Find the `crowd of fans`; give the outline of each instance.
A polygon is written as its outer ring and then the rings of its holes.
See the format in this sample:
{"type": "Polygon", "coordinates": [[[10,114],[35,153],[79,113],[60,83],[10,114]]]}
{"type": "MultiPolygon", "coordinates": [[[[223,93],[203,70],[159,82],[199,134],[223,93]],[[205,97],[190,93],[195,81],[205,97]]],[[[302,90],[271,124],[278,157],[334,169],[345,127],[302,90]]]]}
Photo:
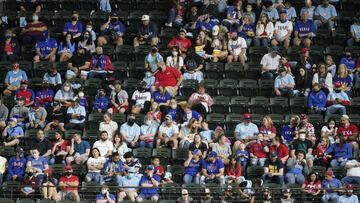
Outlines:
{"type": "MultiPolygon", "coordinates": [[[[60,37],[54,38],[49,25],[41,21],[42,1],[19,1],[20,12],[33,11],[31,22],[22,17],[17,27],[1,17],[1,40],[0,53],[3,61],[10,61],[12,65],[4,80],[3,97],[14,97],[15,106],[7,106],[2,100],[0,108],[1,147],[14,147],[17,155],[10,157],[0,157],[0,185],[9,181],[21,182],[21,196],[34,199],[40,193],[43,198],[56,200],[65,199],[80,200],[78,188],[82,181],[102,184],[100,195],[96,195],[96,201],[113,203],[125,199],[140,202],[150,199],[156,201],[160,199],[159,186],[174,183],[172,175],[157,157],[153,157],[150,165],[144,165],[132,152],[137,148],[187,150],[182,184],[202,184],[217,183],[223,186],[227,185],[222,201],[240,199],[254,201],[254,186],[276,182],[283,190],[285,202],[294,201],[286,184],[298,184],[304,198],[319,198],[323,201],[348,202],[359,202],[353,192],[353,185],[360,184],[360,165],[357,160],[359,151],[358,138],[358,128],[347,115],[348,108],[355,93],[353,89],[360,81],[360,59],[348,49],[338,62],[329,54],[324,59],[311,57],[311,48],[316,42],[317,31],[325,28],[333,37],[336,33],[339,1],[321,0],[316,6],[309,0],[305,0],[301,10],[296,10],[289,0],[280,1],[238,0],[227,2],[222,0],[206,1],[172,1],[167,16],[165,27],[178,29],[178,35],[165,42],[159,36],[161,26],[144,13],[132,42],[135,53],[145,45],[150,45],[150,49],[144,60],[144,77],[134,91],[124,88],[123,81],[127,78],[114,79],[115,69],[112,64],[112,57],[105,53],[104,46],[120,47],[127,43],[127,25],[112,6],[109,0],[99,0],[99,10],[109,14],[99,28],[91,22],[81,22],[77,11],[73,12],[70,21],[64,24],[60,37]],[[243,113],[243,121],[236,125],[232,137],[227,134],[229,129],[219,124],[216,128],[209,128],[208,114],[212,113],[213,95],[207,93],[203,81],[206,77],[205,65],[212,62],[238,63],[245,66],[249,61],[248,54],[251,45],[270,50],[258,62],[259,67],[258,80],[274,80],[273,97],[306,97],[308,109],[303,114],[291,116],[288,124],[275,123],[270,116],[265,115],[260,123],[253,122],[252,113],[243,113]],[[22,59],[21,46],[34,44],[35,54],[33,58],[34,66],[47,61],[51,64],[42,79],[41,88],[34,88],[26,68],[18,62],[22,59]],[[89,129],[90,116],[101,113],[104,121],[96,124],[100,134],[94,142],[83,136],[89,129]],[[177,96],[182,95],[182,82],[190,80],[198,82],[196,90],[184,101],[179,101],[177,96]],[[248,180],[244,172],[247,167],[263,167],[261,180],[248,180]],[[95,96],[89,95],[79,81],[93,80],[101,84],[95,96]],[[325,125],[318,129],[309,121],[308,114],[325,115],[330,118],[325,125]],[[299,46],[299,60],[293,60],[281,52],[292,46],[299,46]],[[59,179],[52,177],[52,165],[64,165],[64,172],[59,179]],[[75,176],[73,167],[77,165],[86,165],[87,172],[84,177],[75,176]],[[340,179],[334,177],[333,169],[344,166],[348,172],[340,179]],[[62,73],[53,65],[57,62],[67,63],[67,71],[62,73]],[[313,168],[320,165],[329,168],[324,175],[314,172],[313,168]],[[108,182],[115,182],[119,189],[116,194],[110,194],[108,182]],[[124,123],[114,122],[113,117],[121,114],[127,115],[124,123]],[[25,135],[35,129],[36,134],[33,138],[25,135]],[[228,184],[236,184],[237,195],[232,193],[236,190],[228,184]],[[340,121],[333,119],[332,115],[340,115],[340,121]],[[139,115],[144,115],[144,120],[137,120],[139,115]],[[77,130],[69,136],[64,135],[73,130],[77,130]],[[49,137],[50,132],[54,132],[53,137],[49,137]]],[[[348,46],[358,46],[360,41],[360,16],[356,16],[349,30],[349,38],[345,40],[348,46]]],[[[177,202],[192,202],[188,189],[183,189],[177,202]]],[[[211,192],[207,187],[201,202],[212,202],[211,192]]],[[[271,201],[271,191],[264,188],[264,202],[271,201]]]]}

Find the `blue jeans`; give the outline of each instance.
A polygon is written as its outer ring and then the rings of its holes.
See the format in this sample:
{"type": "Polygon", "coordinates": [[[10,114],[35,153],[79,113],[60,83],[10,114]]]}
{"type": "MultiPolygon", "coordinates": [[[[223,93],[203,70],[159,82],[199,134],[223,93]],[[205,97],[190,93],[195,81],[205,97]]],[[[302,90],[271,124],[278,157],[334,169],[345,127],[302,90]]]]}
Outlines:
{"type": "Polygon", "coordinates": [[[150,148],[154,148],[154,142],[150,142],[140,141],[139,145],[141,146],[139,147],[146,148],[144,147],[150,148]]]}
{"type": "Polygon", "coordinates": [[[322,26],[325,25],[326,25],[329,30],[335,29],[334,28],[335,24],[334,21],[332,21],[330,20],[323,24],[320,20],[315,20],[316,29],[317,29],[322,26]]]}
{"type": "Polygon", "coordinates": [[[338,202],[337,201],[339,197],[337,193],[328,193],[324,195],[323,195],[321,199],[323,203],[324,202],[328,202],[330,201],[334,202],[338,202]]]}
{"type": "Polygon", "coordinates": [[[251,165],[258,165],[263,167],[265,162],[267,159],[268,158],[252,158],[251,161],[251,165]]]}
{"type": "Polygon", "coordinates": [[[119,175],[114,175],[112,176],[108,176],[103,178],[104,182],[109,182],[113,180],[116,181],[117,185],[120,186],[121,184],[121,177],[123,176],[119,175]]]}
{"type": "MultiPolygon", "coordinates": [[[[11,174],[7,174],[6,177],[6,181],[13,181],[12,175],[11,174]]],[[[22,182],[23,178],[23,176],[17,176],[16,181],[21,182],[22,182]]]]}
{"type": "Polygon", "coordinates": [[[270,39],[268,38],[260,38],[262,39],[258,38],[254,38],[254,45],[257,46],[261,46],[268,47],[269,45],[270,39]]]}
{"type": "Polygon", "coordinates": [[[284,176],[277,176],[269,177],[268,175],[264,174],[262,177],[262,178],[264,182],[265,183],[269,183],[271,182],[280,184],[282,187],[284,184],[284,176]]]}
{"type": "Polygon", "coordinates": [[[340,162],[336,160],[338,159],[333,159],[330,163],[331,166],[334,167],[344,167],[347,161],[348,160],[344,160],[340,162]]]}
{"type": "Polygon", "coordinates": [[[329,116],[334,115],[332,114],[340,113],[338,114],[342,115],[346,114],[346,107],[342,105],[341,106],[339,105],[335,105],[337,106],[332,105],[332,106],[327,107],[326,115],[329,116]]]}
{"type": "Polygon", "coordinates": [[[195,176],[197,175],[193,176],[189,175],[190,174],[185,174],[183,178],[184,183],[186,184],[193,183],[200,184],[200,176],[195,176]]]}
{"type": "Polygon", "coordinates": [[[88,74],[88,78],[99,78],[105,80],[106,78],[106,73],[99,73],[94,71],[90,71],[88,74]]]}
{"type": "Polygon", "coordinates": [[[3,183],[3,176],[4,176],[1,172],[0,174],[0,187],[3,183]]]}
{"type": "Polygon", "coordinates": [[[342,181],[344,185],[347,185],[352,183],[353,184],[360,184],[360,177],[352,176],[347,176],[343,178],[342,178],[341,182],[342,181]]]}
{"type": "Polygon", "coordinates": [[[285,178],[287,183],[290,184],[296,184],[294,183],[302,185],[304,183],[305,179],[304,175],[302,174],[286,173],[285,178]]]}
{"type": "Polygon", "coordinates": [[[101,10],[101,11],[110,13],[111,11],[111,9],[110,0],[100,0],[99,10],[101,10]]]}
{"type": "Polygon", "coordinates": [[[103,179],[103,175],[102,177],[101,173],[97,172],[89,172],[87,173],[85,178],[87,182],[92,182],[90,181],[96,182],[100,184],[103,184],[104,183],[103,179]]]}

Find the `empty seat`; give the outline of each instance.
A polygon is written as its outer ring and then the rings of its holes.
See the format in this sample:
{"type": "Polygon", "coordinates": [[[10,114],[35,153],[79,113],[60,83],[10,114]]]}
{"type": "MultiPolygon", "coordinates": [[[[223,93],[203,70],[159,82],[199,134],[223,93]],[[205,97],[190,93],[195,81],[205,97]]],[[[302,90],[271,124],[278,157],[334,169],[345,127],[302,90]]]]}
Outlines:
{"type": "Polygon", "coordinates": [[[282,114],[286,114],[288,111],[289,110],[288,105],[288,99],[283,97],[273,97],[271,98],[270,99],[270,109],[271,113],[282,114]]]}
{"type": "Polygon", "coordinates": [[[242,114],[249,111],[248,106],[249,101],[249,97],[239,96],[235,96],[237,97],[232,97],[230,103],[230,108],[232,113],[237,113],[242,114]]]}
{"type": "Polygon", "coordinates": [[[215,79],[206,79],[201,82],[205,85],[206,88],[206,91],[209,95],[214,96],[218,95],[218,81],[215,79]]]}
{"type": "Polygon", "coordinates": [[[151,160],[150,161],[151,155],[151,149],[149,148],[135,148],[133,151],[134,156],[140,160],[143,165],[145,165],[150,164],[151,160]]]}
{"type": "Polygon", "coordinates": [[[181,90],[180,90],[182,95],[189,97],[194,91],[195,93],[195,90],[198,84],[198,81],[196,80],[188,79],[190,80],[186,80],[182,81],[182,83],[181,90]]]}
{"type": "Polygon", "coordinates": [[[228,114],[226,117],[226,129],[229,131],[234,131],[236,127],[236,125],[242,122],[243,121],[243,117],[242,114],[238,114],[232,113],[233,114],[228,114]]]}
{"type": "Polygon", "coordinates": [[[211,112],[215,113],[219,113],[226,114],[230,111],[229,110],[230,97],[221,96],[217,96],[213,98],[213,102],[214,102],[212,106],[211,107],[211,112]]]}
{"type": "Polygon", "coordinates": [[[230,62],[225,64],[225,77],[229,79],[234,79],[238,80],[239,78],[243,78],[244,76],[244,66],[239,62],[230,62]]]}
{"type": "Polygon", "coordinates": [[[260,62],[249,62],[244,65],[245,74],[245,78],[250,79],[258,79],[259,77],[260,71],[260,67],[261,67],[259,63],[260,62]]]}
{"type": "Polygon", "coordinates": [[[290,98],[290,102],[289,100],[290,106],[289,104],[291,111],[291,113],[296,114],[306,113],[307,112],[306,105],[306,101],[305,97],[297,97],[293,98],[290,98]]]}
{"type": "Polygon", "coordinates": [[[274,88],[274,80],[267,79],[265,80],[259,80],[259,86],[258,95],[261,96],[267,97],[271,97],[273,96],[274,88]]]}
{"type": "Polygon", "coordinates": [[[216,113],[212,113],[207,115],[206,119],[209,125],[209,129],[213,130],[214,129],[219,125],[223,124],[224,122],[224,116],[221,114],[216,113]]]}
{"type": "Polygon", "coordinates": [[[224,64],[221,62],[208,62],[210,63],[206,63],[205,67],[206,77],[209,78],[215,79],[219,79],[223,78],[224,68],[224,64]]]}
{"type": "Polygon", "coordinates": [[[265,97],[262,97],[258,96],[260,97],[255,97],[251,98],[250,103],[250,108],[252,113],[261,114],[263,114],[268,113],[269,99],[265,97]]]}
{"type": "Polygon", "coordinates": [[[253,79],[242,79],[244,80],[240,80],[239,85],[239,95],[248,97],[255,96],[256,96],[257,86],[258,88],[257,81],[253,79]]]}
{"type": "Polygon", "coordinates": [[[237,80],[229,79],[224,79],[220,81],[219,86],[220,95],[231,97],[232,96],[237,95],[237,80]]]}

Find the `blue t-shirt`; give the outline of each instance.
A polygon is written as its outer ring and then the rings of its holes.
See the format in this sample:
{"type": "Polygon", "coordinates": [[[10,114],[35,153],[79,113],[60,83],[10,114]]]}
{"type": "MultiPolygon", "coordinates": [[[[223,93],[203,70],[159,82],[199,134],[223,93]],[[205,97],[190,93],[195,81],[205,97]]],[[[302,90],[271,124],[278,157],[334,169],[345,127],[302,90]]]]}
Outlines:
{"type": "Polygon", "coordinates": [[[208,21],[210,22],[206,22],[203,20],[201,21],[200,21],[196,24],[196,28],[197,30],[201,30],[203,26],[204,27],[206,28],[204,29],[211,31],[214,26],[219,24],[217,23],[219,22],[217,22],[213,20],[208,21]]]}
{"type": "Polygon", "coordinates": [[[13,127],[15,128],[11,128],[11,127],[7,129],[7,138],[16,137],[14,136],[24,135],[23,129],[21,127],[17,126],[13,127]]]}
{"type": "MultiPolygon", "coordinates": [[[[235,6],[229,6],[227,10],[227,15],[230,15],[231,18],[236,19],[237,19],[237,17],[238,11],[237,11],[235,6]]],[[[242,11],[241,12],[242,14],[242,11]]]]}
{"type": "Polygon", "coordinates": [[[70,22],[65,23],[63,30],[63,32],[67,32],[72,34],[72,36],[77,35],[75,34],[82,33],[83,31],[83,26],[81,22],[77,21],[78,22],[74,25],[70,22]]]}
{"type": "Polygon", "coordinates": [[[8,71],[5,78],[4,82],[11,85],[15,86],[19,86],[21,82],[21,80],[28,80],[28,78],[25,71],[21,70],[20,70],[16,72],[15,73],[12,69],[11,71],[8,71]]]}
{"type": "Polygon", "coordinates": [[[343,57],[342,59],[341,57],[340,64],[344,64],[347,68],[349,70],[353,70],[355,67],[356,63],[356,59],[354,58],[349,58],[343,57]]]}
{"type": "Polygon", "coordinates": [[[36,161],[33,157],[31,157],[27,160],[31,162],[31,166],[35,168],[39,169],[43,171],[45,169],[45,165],[49,164],[48,163],[46,158],[40,156],[36,161]]]}
{"type": "Polygon", "coordinates": [[[337,75],[335,75],[333,79],[333,84],[337,83],[335,82],[340,82],[341,84],[347,86],[345,87],[350,87],[354,86],[352,84],[352,80],[350,76],[348,74],[348,76],[344,78],[340,77],[337,75]]]}
{"type": "Polygon", "coordinates": [[[330,188],[340,188],[342,187],[342,183],[340,182],[341,181],[335,178],[331,179],[333,180],[329,180],[325,179],[322,183],[322,188],[325,188],[327,193],[334,193],[333,189],[327,189],[330,188]]]}
{"type": "Polygon", "coordinates": [[[168,114],[171,115],[173,121],[177,121],[176,120],[177,109],[173,109],[171,107],[168,114]]]}
{"type": "Polygon", "coordinates": [[[288,127],[290,126],[288,125],[283,125],[281,129],[280,134],[285,139],[287,143],[291,142],[293,140],[295,128],[288,127]]]}
{"type": "Polygon", "coordinates": [[[200,158],[197,163],[196,161],[195,163],[194,159],[191,159],[189,166],[185,168],[185,174],[192,175],[190,176],[194,176],[199,172],[200,172],[202,161],[200,158]]]}
{"type": "Polygon", "coordinates": [[[249,36],[246,34],[249,32],[253,32],[255,35],[255,31],[256,29],[254,24],[244,24],[243,27],[242,31],[238,33],[238,36],[242,37],[246,39],[253,38],[249,36]]]}
{"type": "Polygon", "coordinates": [[[84,140],[82,140],[79,144],[75,143],[74,144],[74,149],[75,153],[83,154],[85,153],[87,149],[90,149],[90,145],[89,142],[88,142],[84,140]]]}
{"type": "Polygon", "coordinates": [[[58,47],[58,45],[56,40],[52,38],[48,38],[48,39],[40,41],[37,42],[35,46],[35,48],[40,49],[40,51],[41,55],[46,56],[50,54],[53,48],[57,49],[58,47]]]}
{"type": "MultiPolygon", "coordinates": [[[[140,190],[140,194],[151,195],[159,194],[158,193],[158,189],[156,188],[141,188],[140,190]]],[[[141,186],[144,183],[152,184],[152,182],[150,178],[147,174],[145,174],[141,177],[139,185],[141,186]]],[[[154,173],[153,177],[160,185],[160,180],[161,180],[159,176],[155,174],[154,173]]]]}
{"type": "Polygon", "coordinates": [[[206,160],[203,160],[202,163],[202,169],[205,169],[209,175],[213,174],[214,175],[218,174],[220,169],[224,168],[224,164],[223,164],[222,160],[218,159],[216,159],[215,163],[211,163],[206,160]]]}
{"type": "Polygon", "coordinates": [[[160,103],[165,103],[171,99],[171,94],[170,96],[169,92],[166,91],[165,94],[164,94],[159,91],[156,91],[152,93],[152,98],[155,102],[159,104],[160,103]]]}
{"type": "MultiPolygon", "coordinates": [[[[96,196],[96,200],[95,198],[96,201],[101,200],[108,200],[107,199],[103,194],[99,194],[97,195],[96,196]]],[[[116,199],[114,195],[113,194],[109,194],[111,200],[112,199],[114,201],[116,201],[116,199]]],[[[107,202],[109,201],[105,201],[107,202]]]]}
{"type": "Polygon", "coordinates": [[[297,31],[300,38],[301,37],[308,37],[306,36],[310,33],[314,33],[315,29],[315,25],[313,21],[312,20],[308,20],[305,22],[304,22],[301,20],[300,20],[296,22],[295,25],[294,31],[297,31]]]}
{"type": "Polygon", "coordinates": [[[107,28],[100,34],[103,35],[110,35],[111,33],[111,31],[113,31],[119,36],[123,36],[125,32],[125,28],[124,24],[120,21],[115,22],[117,23],[109,23],[107,28]]]}
{"type": "Polygon", "coordinates": [[[248,159],[249,155],[249,152],[245,150],[237,150],[236,153],[237,158],[238,156],[238,161],[243,162],[241,163],[246,163],[248,159]],[[240,157],[242,156],[247,156],[245,157],[240,157]]]}

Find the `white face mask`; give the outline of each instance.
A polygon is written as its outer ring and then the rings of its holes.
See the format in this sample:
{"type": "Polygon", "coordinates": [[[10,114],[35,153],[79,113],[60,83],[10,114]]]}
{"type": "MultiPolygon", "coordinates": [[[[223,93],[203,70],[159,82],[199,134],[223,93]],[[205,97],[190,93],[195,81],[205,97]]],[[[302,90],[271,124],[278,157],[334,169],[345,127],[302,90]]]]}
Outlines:
{"type": "Polygon", "coordinates": [[[340,139],[336,139],[335,142],[336,143],[340,143],[340,139]]]}
{"type": "Polygon", "coordinates": [[[335,124],[329,124],[330,129],[331,128],[334,128],[335,126],[335,124]]]}
{"type": "Polygon", "coordinates": [[[70,87],[69,86],[65,86],[64,89],[64,91],[68,92],[70,89],[70,87]]]}
{"type": "Polygon", "coordinates": [[[149,126],[150,124],[151,126],[151,120],[148,120],[144,123],[149,126]]]}
{"type": "Polygon", "coordinates": [[[104,195],[109,191],[106,189],[102,189],[101,193],[104,195]]]}
{"type": "Polygon", "coordinates": [[[82,98],[83,96],[84,98],[84,92],[80,92],[79,91],[78,96],[82,98]]]}
{"type": "Polygon", "coordinates": [[[174,51],[172,52],[173,56],[177,56],[178,54],[178,52],[176,51],[174,51]]]}
{"type": "Polygon", "coordinates": [[[305,134],[300,134],[299,137],[300,140],[305,140],[306,136],[305,134]]]}
{"type": "Polygon", "coordinates": [[[88,27],[85,29],[89,32],[93,31],[92,30],[92,27],[88,27]]]}

